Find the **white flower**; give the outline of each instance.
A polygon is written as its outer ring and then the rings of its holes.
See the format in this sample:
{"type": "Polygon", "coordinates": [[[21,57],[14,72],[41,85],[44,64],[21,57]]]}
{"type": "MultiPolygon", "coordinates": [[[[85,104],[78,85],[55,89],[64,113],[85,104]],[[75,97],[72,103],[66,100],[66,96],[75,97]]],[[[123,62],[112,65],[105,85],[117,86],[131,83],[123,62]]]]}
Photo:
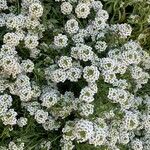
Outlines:
{"type": "Polygon", "coordinates": [[[77,33],[77,32],[79,29],[78,23],[75,19],[71,19],[67,21],[65,25],[65,28],[66,32],[70,33],[68,34],[73,34],[77,33]]]}
{"type": "Polygon", "coordinates": [[[131,141],[131,146],[133,150],[138,150],[136,149],[140,150],[144,150],[143,146],[143,142],[142,141],[138,139],[133,139],[135,140],[131,141]]]}
{"type": "Polygon", "coordinates": [[[137,128],[139,124],[138,115],[135,113],[128,111],[127,111],[124,118],[123,124],[124,124],[126,129],[129,130],[129,131],[137,128]]]}
{"type": "Polygon", "coordinates": [[[25,101],[26,102],[31,100],[32,96],[32,91],[30,85],[29,87],[21,88],[23,89],[18,89],[18,96],[19,96],[21,101],[25,101]]]}
{"type": "Polygon", "coordinates": [[[8,146],[9,148],[9,150],[24,150],[24,145],[26,144],[22,143],[18,144],[17,142],[17,144],[12,141],[11,141],[8,146]]]}
{"type": "Polygon", "coordinates": [[[97,93],[98,89],[98,87],[96,83],[92,82],[88,83],[88,85],[93,92],[96,93],[97,93]]]}
{"type": "Polygon", "coordinates": [[[3,94],[5,95],[0,95],[0,106],[5,106],[9,108],[11,105],[12,107],[12,102],[13,100],[11,96],[7,94],[3,94]]]}
{"type": "Polygon", "coordinates": [[[75,132],[76,138],[78,142],[85,142],[90,139],[93,133],[93,123],[87,120],[86,120],[80,119],[82,120],[77,121],[75,125],[75,132]]]}
{"type": "Polygon", "coordinates": [[[129,136],[130,138],[129,132],[125,131],[120,131],[119,138],[119,143],[124,144],[124,145],[129,143],[130,139],[129,136]]]}
{"type": "Polygon", "coordinates": [[[26,41],[24,41],[25,43],[25,47],[30,48],[28,49],[33,49],[37,47],[39,43],[38,40],[38,36],[34,35],[27,35],[24,40],[26,41]]]}
{"type": "Polygon", "coordinates": [[[109,17],[109,15],[107,11],[105,10],[100,9],[97,13],[96,16],[96,17],[100,18],[105,21],[107,21],[107,20],[109,17]]]}
{"type": "Polygon", "coordinates": [[[23,60],[21,64],[21,66],[25,72],[32,72],[34,68],[34,64],[31,60],[27,59],[28,60],[23,60]]]}
{"type": "Polygon", "coordinates": [[[40,104],[37,102],[32,102],[30,103],[26,103],[26,105],[24,106],[30,114],[32,116],[36,114],[34,113],[38,112],[36,111],[40,109],[40,104]]]}
{"type": "Polygon", "coordinates": [[[61,56],[58,62],[59,67],[60,67],[66,70],[72,67],[72,58],[70,57],[65,56],[61,56]]]}
{"type": "Polygon", "coordinates": [[[107,47],[107,43],[104,41],[97,41],[95,45],[95,49],[96,49],[98,53],[105,51],[107,47]]]}
{"type": "Polygon", "coordinates": [[[79,59],[85,61],[92,60],[93,58],[94,52],[93,54],[92,47],[82,44],[78,47],[78,55],[79,59]]]}
{"type": "Polygon", "coordinates": [[[90,9],[88,5],[85,3],[80,3],[76,6],[75,10],[75,14],[76,13],[78,18],[83,18],[83,19],[87,18],[87,17],[90,13],[90,9]]]}
{"type": "Polygon", "coordinates": [[[21,73],[21,67],[19,63],[18,62],[15,57],[12,56],[14,55],[9,56],[5,55],[6,56],[1,59],[2,67],[3,68],[5,73],[9,75],[13,75],[14,79],[15,78],[17,74],[21,73]]]}
{"type": "Polygon", "coordinates": [[[50,150],[52,148],[51,143],[51,141],[43,141],[41,144],[41,148],[43,149],[50,150]]]}
{"type": "Polygon", "coordinates": [[[76,67],[74,67],[70,68],[67,72],[68,80],[70,80],[72,82],[77,82],[79,78],[80,78],[82,73],[81,71],[82,70],[76,67]]]}
{"type": "Polygon", "coordinates": [[[140,56],[138,52],[139,51],[129,50],[128,51],[124,51],[122,54],[123,60],[124,58],[125,63],[130,64],[138,64],[141,60],[140,56]]]}
{"type": "Polygon", "coordinates": [[[58,122],[53,118],[50,116],[47,117],[49,118],[45,121],[46,122],[42,124],[43,128],[46,130],[50,131],[55,130],[59,130],[57,129],[61,127],[60,126],[59,122],[58,122]]]}
{"type": "Polygon", "coordinates": [[[142,49],[139,43],[135,41],[130,41],[128,42],[123,45],[123,49],[131,51],[133,50],[136,51],[140,51],[138,52],[142,51],[142,49]]]}
{"type": "Polygon", "coordinates": [[[73,8],[71,4],[68,2],[63,2],[61,5],[61,12],[66,15],[72,14],[71,13],[73,8]]]}
{"type": "Polygon", "coordinates": [[[92,114],[93,114],[94,110],[94,105],[89,103],[81,103],[79,106],[79,114],[82,116],[86,116],[87,117],[92,114]]]}
{"type": "Polygon", "coordinates": [[[68,39],[66,35],[58,34],[58,35],[54,37],[54,45],[57,47],[62,48],[67,46],[67,43],[68,39]]]}
{"type": "Polygon", "coordinates": [[[71,57],[77,59],[79,59],[79,47],[77,45],[76,47],[72,47],[71,50],[71,57]]]}
{"type": "Polygon", "coordinates": [[[17,118],[16,120],[17,113],[13,110],[15,109],[10,109],[1,117],[3,118],[1,118],[4,125],[15,125],[17,122],[17,118]]]}
{"type": "Polygon", "coordinates": [[[94,101],[94,94],[95,94],[91,89],[90,87],[86,87],[82,89],[80,93],[79,99],[82,101],[89,103],[93,101],[94,101]]]}
{"type": "Polygon", "coordinates": [[[27,125],[27,118],[21,117],[17,120],[17,123],[19,127],[23,127],[23,126],[27,125]]]}
{"type": "Polygon", "coordinates": [[[5,55],[10,55],[11,57],[11,55],[15,56],[17,53],[18,52],[14,49],[16,48],[9,45],[5,44],[3,46],[2,44],[0,55],[7,56],[5,55]]]}
{"type": "Polygon", "coordinates": [[[123,79],[118,79],[120,80],[116,80],[113,85],[118,87],[122,89],[126,89],[129,85],[127,82],[127,80],[123,79]]]}
{"type": "Polygon", "coordinates": [[[48,118],[48,112],[46,112],[42,110],[37,110],[35,113],[35,120],[40,124],[46,123],[45,122],[48,118]]]}
{"type": "Polygon", "coordinates": [[[4,43],[10,46],[17,46],[19,43],[19,39],[15,33],[6,33],[4,36],[3,41],[4,43]]]}
{"type": "Polygon", "coordinates": [[[128,105],[128,101],[129,101],[131,97],[133,101],[132,95],[133,94],[131,94],[127,91],[122,89],[116,88],[109,88],[108,98],[112,100],[114,101],[112,102],[118,102],[122,105],[126,103],[126,105],[128,105]]]}
{"type": "Polygon", "coordinates": [[[34,29],[40,25],[40,23],[38,19],[39,18],[35,18],[31,16],[27,16],[25,19],[25,27],[28,29],[34,29]]]}
{"type": "Polygon", "coordinates": [[[100,61],[100,67],[107,71],[113,71],[115,69],[116,65],[116,63],[114,59],[108,58],[102,58],[100,61]]]}
{"type": "Polygon", "coordinates": [[[40,50],[36,48],[32,49],[30,51],[30,57],[36,59],[34,58],[38,58],[36,57],[40,54],[40,50]]]}
{"type": "Polygon", "coordinates": [[[75,146],[74,146],[72,141],[65,141],[65,139],[62,143],[61,148],[61,150],[73,150],[75,146]]]}
{"type": "Polygon", "coordinates": [[[114,102],[117,102],[118,97],[118,93],[117,89],[113,88],[109,88],[109,92],[107,97],[112,100],[114,100],[114,102]]]}
{"type": "Polygon", "coordinates": [[[2,95],[0,95],[0,116],[1,116],[5,115],[7,111],[12,105],[12,101],[13,101],[11,96],[6,94],[2,95]]]}
{"type": "Polygon", "coordinates": [[[15,86],[17,90],[19,90],[23,88],[31,86],[30,85],[30,78],[28,76],[23,74],[19,74],[17,77],[16,81],[15,82],[15,86]]]}
{"type": "Polygon", "coordinates": [[[85,78],[87,82],[94,82],[99,79],[99,76],[100,74],[97,68],[98,67],[92,66],[86,66],[83,70],[84,76],[83,74],[84,80],[85,78]]]}
{"type": "Polygon", "coordinates": [[[67,72],[66,74],[65,70],[61,69],[56,69],[58,70],[53,71],[50,76],[52,81],[57,83],[61,82],[65,82],[65,81],[67,78],[67,72]]]}
{"type": "Polygon", "coordinates": [[[23,41],[25,37],[25,32],[23,30],[19,30],[14,33],[18,36],[19,40],[19,41],[23,41]]]}
{"type": "Polygon", "coordinates": [[[39,88],[42,88],[35,83],[37,82],[32,82],[32,98],[36,98],[35,99],[39,97],[41,93],[41,89],[39,88]]]}
{"type": "Polygon", "coordinates": [[[102,9],[103,5],[101,2],[102,1],[92,1],[92,6],[95,11],[98,11],[102,9]]]}
{"type": "Polygon", "coordinates": [[[120,37],[121,38],[126,38],[131,35],[132,31],[132,27],[128,24],[124,23],[125,24],[116,24],[111,26],[111,30],[118,34],[120,37]]]}
{"type": "Polygon", "coordinates": [[[36,3],[40,3],[40,1],[38,0],[22,0],[22,4],[23,8],[28,9],[31,4],[36,3]]]}
{"type": "Polygon", "coordinates": [[[8,9],[7,2],[6,0],[1,0],[0,5],[0,11],[3,10],[8,9]]]}
{"type": "Polygon", "coordinates": [[[40,99],[42,102],[42,104],[41,105],[46,107],[49,108],[56,104],[58,101],[58,96],[55,92],[51,91],[50,92],[46,92],[41,95],[40,99]]]}
{"type": "Polygon", "coordinates": [[[43,8],[41,4],[37,3],[32,3],[29,7],[29,12],[32,17],[37,17],[37,18],[42,16],[43,12],[43,8]]]}
{"type": "Polygon", "coordinates": [[[133,67],[131,67],[131,75],[133,79],[139,80],[142,76],[144,71],[143,70],[143,69],[137,66],[133,67]]]}
{"type": "Polygon", "coordinates": [[[79,44],[80,43],[84,43],[84,38],[83,34],[79,32],[80,33],[78,33],[74,35],[73,35],[72,39],[74,43],[79,44]]]}
{"type": "Polygon", "coordinates": [[[73,121],[70,121],[66,122],[66,123],[63,129],[62,128],[63,135],[63,139],[67,140],[67,141],[71,140],[72,142],[76,137],[75,136],[74,123],[73,121]]]}
{"type": "Polygon", "coordinates": [[[116,82],[117,82],[117,78],[115,73],[111,71],[103,71],[102,76],[103,74],[104,80],[105,82],[113,84],[116,82]]]}
{"type": "Polygon", "coordinates": [[[18,30],[19,30],[24,27],[25,23],[25,17],[24,16],[20,14],[21,15],[15,16],[9,16],[7,19],[6,24],[7,28],[13,29],[14,28],[18,30]]]}
{"type": "Polygon", "coordinates": [[[97,30],[103,30],[106,26],[106,24],[104,19],[99,17],[96,17],[94,21],[91,23],[93,23],[93,27],[97,30]]]}
{"type": "Polygon", "coordinates": [[[104,130],[96,125],[94,125],[94,131],[89,140],[90,145],[91,144],[94,144],[94,146],[99,146],[103,145],[106,139],[106,135],[107,135],[104,130]]]}
{"type": "Polygon", "coordinates": [[[6,23],[4,18],[0,16],[0,27],[6,26],[5,25],[6,23]]]}

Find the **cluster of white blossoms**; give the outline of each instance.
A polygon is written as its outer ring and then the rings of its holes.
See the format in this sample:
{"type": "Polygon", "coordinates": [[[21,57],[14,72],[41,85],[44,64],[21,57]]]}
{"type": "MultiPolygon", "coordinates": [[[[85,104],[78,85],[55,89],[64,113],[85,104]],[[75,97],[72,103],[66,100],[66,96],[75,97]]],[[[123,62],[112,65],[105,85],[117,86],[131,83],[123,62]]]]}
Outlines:
{"type": "Polygon", "coordinates": [[[125,24],[116,24],[111,26],[110,29],[111,30],[116,33],[117,33],[117,35],[121,38],[126,38],[131,35],[132,29],[132,28],[129,24],[123,23],[125,24]]]}
{"type": "MultiPolygon", "coordinates": [[[[40,40],[43,36],[44,27],[40,22],[44,10],[40,0],[22,0],[20,9],[21,13],[17,15],[12,13],[4,13],[0,14],[0,27],[6,27],[8,31],[3,38],[3,43],[0,49],[0,120],[6,126],[12,126],[16,125],[21,128],[30,124],[30,119],[27,114],[44,130],[50,132],[54,130],[58,131],[62,130],[62,134],[60,144],[62,150],[71,150],[75,148],[75,143],[87,143],[97,147],[106,146],[110,150],[121,150],[118,145],[126,145],[133,150],[150,150],[150,96],[139,97],[138,91],[148,82],[150,76],[148,72],[150,68],[150,58],[149,53],[142,49],[138,41],[127,40],[131,36],[132,30],[130,24],[108,24],[109,15],[107,11],[103,10],[103,6],[101,2],[96,0],[70,0],[66,1],[62,0],[55,0],[60,6],[60,11],[68,20],[64,19],[64,26],[62,31],[58,30],[54,35],[52,43],[45,43],[49,50],[53,49],[57,53],[52,62],[47,64],[44,58],[46,54],[46,49],[40,51],[41,42],[40,40]],[[110,107],[96,106],[103,109],[101,114],[95,114],[95,105],[103,105],[102,99],[110,107]],[[21,115],[15,107],[16,101],[19,101],[20,109],[22,110],[21,115]],[[98,92],[99,102],[95,104],[95,98],[98,92]],[[38,80],[39,75],[43,81],[38,80]],[[113,37],[113,43],[109,41],[113,37]],[[121,45],[120,39],[124,41],[121,45]],[[105,98],[102,96],[106,93],[105,98]],[[105,87],[101,84],[105,83],[105,87]],[[105,93],[100,93],[104,91],[105,89],[105,93]]],[[[0,145],[0,149],[13,150],[26,150],[24,143],[18,144],[10,142],[6,148],[0,145]]],[[[48,138],[39,144],[41,149],[45,149],[49,150],[53,148],[48,138]]],[[[0,5],[0,12],[9,8],[6,0],[1,0],[0,5]]]]}
{"type": "Polygon", "coordinates": [[[14,109],[9,108],[12,106],[12,102],[13,100],[11,96],[7,94],[2,94],[4,95],[0,95],[0,118],[2,121],[4,125],[15,125],[17,122],[17,117],[16,119],[17,114],[18,113],[14,111],[14,109]]]}
{"type": "Polygon", "coordinates": [[[105,144],[107,140],[106,139],[106,138],[108,134],[108,127],[105,122],[102,118],[98,118],[93,122],[86,119],[78,119],[74,121],[68,121],[65,126],[62,130],[63,134],[63,141],[68,141],[63,145],[66,145],[74,142],[73,141],[73,140],[77,140],[77,142],[83,143],[88,141],[89,143],[94,145],[95,146],[100,146],[105,144]]]}
{"type": "Polygon", "coordinates": [[[73,7],[69,2],[63,2],[61,5],[61,11],[64,15],[68,15],[71,14],[73,7]]]}
{"type": "Polygon", "coordinates": [[[0,4],[0,11],[8,9],[7,2],[6,0],[2,0],[0,4]]]}
{"type": "MultiPolygon", "coordinates": [[[[39,33],[35,33],[35,29],[42,29],[39,20],[43,13],[43,8],[39,0],[35,1],[29,1],[31,2],[22,1],[21,13],[17,15],[12,13],[1,13],[0,18],[2,21],[0,27],[4,27],[4,26],[8,29],[8,33],[4,34],[3,40],[3,44],[0,49],[0,62],[1,60],[0,69],[0,88],[0,94],[1,92],[0,99],[0,119],[4,125],[8,125],[12,126],[17,124],[19,127],[23,127],[28,124],[28,120],[26,117],[18,116],[17,110],[12,107],[14,99],[13,96],[14,95],[18,96],[21,101],[24,102],[30,101],[34,96],[34,89],[31,85],[30,79],[27,74],[32,73],[34,68],[34,63],[30,59],[23,59],[19,54],[20,49],[18,47],[22,44],[23,46],[21,49],[28,49],[32,55],[39,43],[38,41],[40,38],[39,33]],[[5,90],[10,90],[8,95],[5,90]]],[[[23,149],[24,145],[18,146],[11,142],[9,145],[9,150],[19,150],[23,149]]],[[[0,3],[0,11],[10,8],[7,5],[7,1],[3,0],[0,3]]]]}
{"type": "Polygon", "coordinates": [[[58,48],[62,48],[67,46],[67,43],[68,39],[66,35],[58,34],[58,35],[54,37],[54,45],[58,48]]]}
{"type": "MultiPolygon", "coordinates": [[[[26,10],[26,12],[24,12],[16,16],[16,15],[11,13],[9,14],[4,14],[2,15],[2,19],[4,19],[5,23],[3,26],[7,25],[5,26],[11,31],[4,35],[3,41],[4,45],[2,45],[1,51],[0,53],[1,65],[3,72],[9,75],[12,75],[15,79],[18,74],[22,73],[23,70],[25,70],[25,72],[32,72],[34,65],[30,60],[23,60],[22,65],[20,63],[20,59],[17,53],[16,48],[20,43],[24,42],[25,47],[30,49],[31,53],[33,52],[31,51],[36,51],[36,49],[35,49],[38,45],[38,39],[40,38],[37,33],[34,33],[35,28],[41,28],[38,20],[41,16],[43,12],[43,8],[39,1],[35,3],[34,4],[34,0],[29,6],[29,10],[26,10]],[[28,27],[30,23],[31,25],[35,24],[36,23],[36,26],[30,27],[28,27]]],[[[22,4],[24,7],[22,7],[22,12],[24,8],[25,9],[24,2],[22,2],[22,4]]]]}
{"type": "Polygon", "coordinates": [[[67,33],[68,32],[70,34],[74,34],[78,32],[79,28],[78,22],[74,19],[71,19],[67,21],[65,25],[65,29],[67,33]]]}
{"type": "Polygon", "coordinates": [[[44,141],[42,142],[40,147],[43,149],[47,149],[47,150],[51,149],[51,142],[49,141],[44,141]]]}
{"type": "Polygon", "coordinates": [[[82,74],[82,67],[74,62],[73,61],[71,57],[65,56],[61,56],[59,60],[58,61],[58,66],[56,68],[58,69],[53,68],[53,65],[46,69],[45,73],[48,79],[50,78],[54,83],[65,82],[67,80],[69,80],[73,82],[79,81],[77,80],[80,79],[82,74]],[[48,77],[49,76],[51,77],[48,77]]]}
{"type": "Polygon", "coordinates": [[[87,17],[90,13],[90,9],[87,3],[80,3],[76,6],[75,11],[75,12],[78,18],[84,18],[82,19],[86,18],[87,18],[87,17]]]}
{"type": "Polygon", "coordinates": [[[73,57],[73,58],[85,61],[89,61],[92,60],[94,53],[95,52],[93,52],[91,47],[83,44],[79,44],[81,45],[77,45],[76,47],[72,47],[71,50],[71,57],[73,57]]]}
{"type": "Polygon", "coordinates": [[[11,141],[9,143],[7,147],[1,146],[0,147],[1,150],[24,150],[25,148],[25,144],[24,143],[19,140],[21,139],[17,139],[18,141],[17,142],[11,141]]]}
{"type": "MultiPolygon", "coordinates": [[[[97,85],[97,81],[101,75],[105,82],[112,86],[109,90],[107,96],[111,103],[115,103],[119,104],[120,110],[124,115],[119,121],[114,118],[115,114],[107,114],[104,118],[102,127],[90,121],[82,119],[72,121],[68,121],[63,129],[63,137],[61,144],[63,150],[70,150],[74,148],[73,141],[75,140],[80,143],[87,142],[95,146],[106,145],[113,150],[119,150],[118,144],[129,144],[133,150],[138,149],[137,147],[144,150],[144,144],[141,139],[135,139],[137,133],[145,127],[139,123],[142,115],[138,109],[143,100],[141,97],[136,96],[136,92],[145,84],[147,83],[150,77],[147,71],[149,68],[150,63],[148,62],[150,58],[149,54],[141,48],[140,44],[136,41],[131,40],[125,43],[121,46],[115,45],[107,45],[106,36],[110,34],[116,38],[118,38],[126,40],[132,33],[132,29],[130,25],[125,23],[121,24],[108,25],[107,21],[109,17],[108,12],[102,9],[102,3],[99,1],[81,1],[76,5],[74,1],[62,2],[61,8],[62,13],[66,15],[70,15],[74,9],[77,19],[74,17],[68,20],[65,25],[65,31],[62,35],[67,39],[65,47],[69,46],[68,38],[72,37],[73,46],[70,49],[70,56],[61,56],[57,66],[48,68],[45,73],[48,81],[51,81],[57,84],[61,82],[62,84],[68,80],[71,82],[76,82],[79,80],[71,80],[68,72],[70,72],[71,68],[78,68],[80,74],[77,79],[82,78],[87,82],[87,86],[82,88],[77,102],[78,110],[77,110],[81,117],[87,117],[95,112],[93,103],[95,98],[94,97],[98,90],[97,85]],[[90,11],[95,10],[95,18],[89,22],[85,28],[80,28],[78,21],[78,19],[84,19],[90,17],[90,11]],[[132,92],[129,89],[133,86],[128,79],[122,77],[127,75],[125,74],[129,74],[134,83],[134,88],[132,92]],[[101,57],[101,54],[107,50],[108,52],[105,57],[101,57]],[[112,121],[112,125],[106,122],[108,118],[112,121]],[[92,40],[93,45],[88,44],[87,40],[92,40]],[[62,7],[65,3],[66,7],[62,7]],[[87,62],[91,65],[86,65],[87,62]]],[[[59,35],[54,37],[54,44],[56,47],[55,40],[59,35]]],[[[71,74],[78,75],[78,71],[71,74]]],[[[102,119],[98,122],[101,123],[102,119]]],[[[63,44],[65,42],[61,40],[63,44]]]]}

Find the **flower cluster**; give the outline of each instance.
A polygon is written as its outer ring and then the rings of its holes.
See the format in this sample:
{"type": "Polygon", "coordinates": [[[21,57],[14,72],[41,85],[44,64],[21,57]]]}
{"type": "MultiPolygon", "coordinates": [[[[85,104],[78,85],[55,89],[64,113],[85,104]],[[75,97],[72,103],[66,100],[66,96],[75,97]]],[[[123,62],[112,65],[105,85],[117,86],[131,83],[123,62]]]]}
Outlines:
{"type": "Polygon", "coordinates": [[[25,146],[25,144],[24,143],[19,140],[21,139],[16,139],[18,140],[17,143],[13,141],[10,141],[7,147],[5,147],[1,146],[0,148],[3,150],[24,150],[25,146]]]}
{"type": "MultiPolygon", "coordinates": [[[[43,30],[39,20],[43,13],[43,8],[39,0],[30,2],[22,1],[21,13],[19,14],[12,13],[9,7],[14,4],[12,0],[7,7],[7,1],[3,0],[0,3],[0,11],[3,11],[7,9],[9,13],[5,13],[1,12],[0,17],[1,23],[0,27],[6,27],[8,31],[4,34],[3,39],[3,43],[0,49],[0,62],[1,60],[0,69],[0,94],[1,92],[0,99],[0,119],[5,126],[9,126],[13,127],[13,126],[17,125],[22,128],[28,124],[28,118],[24,117],[24,114],[18,115],[16,108],[13,108],[14,102],[17,98],[13,96],[18,96],[21,102],[26,102],[31,100],[31,98],[34,98],[35,92],[33,87],[31,87],[30,77],[30,73],[32,73],[34,69],[34,62],[29,58],[25,59],[20,55],[20,51],[28,49],[30,54],[29,55],[33,53],[36,49],[39,43],[38,41],[41,37],[40,38],[40,33],[35,32],[35,30],[43,30]]],[[[15,144],[14,142],[10,142],[8,148],[10,150],[24,150],[24,142],[20,145],[15,144]]],[[[10,128],[9,131],[14,130],[10,128]]]]}
{"type": "Polygon", "coordinates": [[[106,123],[100,118],[99,118],[93,122],[84,119],[76,120],[73,122],[70,121],[66,123],[66,124],[62,131],[63,131],[63,141],[67,141],[68,144],[74,140],[78,140],[76,141],[81,143],[84,142],[89,141],[89,143],[94,145],[95,146],[99,146],[103,145],[106,141],[106,139],[108,132],[106,123]],[[101,126],[102,124],[101,124],[102,122],[100,121],[103,121],[103,124],[105,126],[101,126]]]}
{"type": "Polygon", "coordinates": [[[109,15],[107,11],[103,9],[103,4],[97,0],[70,0],[66,1],[62,0],[56,0],[53,2],[43,1],[43,6],[40,0],[24,0],[17,2],[19,6],[17,13],[13,9],[13,1],[0,0],[0,29],[6,28],[6,33],[4,32],[0,53],[0,120],[5,128],[1,136],[5,142],[7,146],[0,144],[0,149],[5,150],[26,150],[33,140],[37,141],[28,149],[44,149],[48,150],[53,149],[53,142],[60,140],[58,145],[63,150],[71,150],[75,148],[76,144],[86,143],[99,148],[106,147],[110,150],[121,150],[120,146],[124,145],[133,150],[150,150],[150,96],[141,92],[149,83],[150,56],[148,51],[143,48],[138,40],[132,40],[132,31],[134,32],[130,24],[126,23],[119,24],[119,23],[110,24],[109,15]],[[62,15],[63,25],[60,29],[58,26],[62,23],[50,17],[49,10],[53,17],[57,11],[62,15]],[[33,132],[39,131],[39,134],[34,133],[31,142],[26,143],[32,135],[27,135],[31,127],[33,132]],[[21,141],[11,136],[17,135],[18,131],[21,141]],[[55,9],[48,5],[52,3],[58,5],[55,9]],[[59,132],[59,136],[55,138],[52,135],[59,132]],[[56,21],[56,27],[49,26],[56,21]],[[45,22],[48,17],[50,21],[45,22]],[[6,134],[7,138],[2,137],[6,134]],[[48,35],[48,39],[44,38],[48,35]]]}

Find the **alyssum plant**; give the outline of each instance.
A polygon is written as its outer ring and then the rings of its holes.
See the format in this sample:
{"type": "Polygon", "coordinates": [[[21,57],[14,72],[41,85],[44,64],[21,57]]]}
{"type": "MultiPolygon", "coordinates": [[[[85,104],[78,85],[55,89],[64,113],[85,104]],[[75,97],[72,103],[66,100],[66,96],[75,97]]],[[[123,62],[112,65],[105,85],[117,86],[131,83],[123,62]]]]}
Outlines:
{"type": "MultiPolygon", "coordinates": [[[[69,0],[65,1],[57,0],[51,2],[59,7],[59,13],[65,18],[60,27],[54,35],[49,33],[50,38],[54,40],[47,43],[50,39],[45,36],[46,28],[42,22],[42,17],[45,10],[41,0],[22,0],[21,2],[13,0],[1,0],[0,5],[0,28],[4,31],[0,51],[0,127],[0,150],[26,150],[30,149],[41,150],[57,149],[68,150],[77,149],[77,143],[85,143],[93,146],[92,148],[115,150],[123,150],[123,147],[130,150],[150,150],[150,98],[147,92],[140,96],[137,92],[142,89],[143,85],[147,84],[149,79],[150,59],[149,53],[141,47],[139,41],[130,39],[132,31],[131,25],[127,23],[110,24],[108,11],[104,10],[101,1],[89,0],[69,0]],[[95,107],[101,108],[104,106],[96,106],[95,101],[96,94],[100,97],[104,89],[100,86],[102,81],[108,86],[105,90],[105,102],[112,106],[108,111],[107,109],[102,113],[95,115],[95,107]],[[60,133],[57,140],[59,147],[55,148],[52,138],[48,137],[50,132],[53,136],[54,132],[60,133]],[[34,143],[31,147],[29,135],[34,134],[40,142],[34,143]],[[28,130],[38,127],[40,130],[28,134],[28,130]],[[50,49],[55,54],[46,54],[50,49]],[[44,132],[44,137],[37,134],[44,132]],[[5,137],[6,128],[9,135],[5,137]],[[42,82],[38,82],[40,77],[42,77],[42,82]],[[13,9],[17,6],[17,12],[13,9]],[[34,127],[30,126],[34,121],[34,127]],[[40,76],[41,70],[43,74],[40,76]]],[[[149,1],[143,1],[148,5],[149,1]]]]}

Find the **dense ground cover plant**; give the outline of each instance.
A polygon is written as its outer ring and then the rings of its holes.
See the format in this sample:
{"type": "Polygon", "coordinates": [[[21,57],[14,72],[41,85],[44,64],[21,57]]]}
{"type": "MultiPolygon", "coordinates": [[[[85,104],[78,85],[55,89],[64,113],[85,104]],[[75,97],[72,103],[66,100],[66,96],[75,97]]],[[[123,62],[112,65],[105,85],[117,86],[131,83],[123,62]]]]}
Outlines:
{"type": "Polygon", "coordinates": [[[0,3],[0,109],[0,150],[60,150],[73,150],[71,149],[83,150],[150,150],[150,83],[149,79],[150,59],[149,53],[150,31],[150,0],[105,0],[101,1],[91,0],[8,0],[1,0],[0,3]]]}

